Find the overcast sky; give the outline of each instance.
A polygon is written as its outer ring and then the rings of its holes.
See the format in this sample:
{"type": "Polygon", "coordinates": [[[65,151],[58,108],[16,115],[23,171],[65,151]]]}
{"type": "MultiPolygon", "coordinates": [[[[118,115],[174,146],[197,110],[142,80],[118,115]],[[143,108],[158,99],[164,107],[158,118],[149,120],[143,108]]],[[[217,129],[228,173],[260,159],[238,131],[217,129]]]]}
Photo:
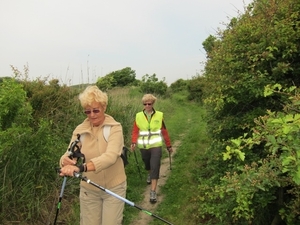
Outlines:
{"type": "MultiPolygon", "coordinates": [[[[22,72],[24,65],[28,65],[30,78],[44,77],[57,78],[62,83],[69,85],[84,83],[95,83],[98,77],[104,76],[110,72],[129,67],[136,72],[136,78],[141,79],[143,75],[147,74],[151,75],[155,73],[159,80],[165,78],[168,85],[179,79],[190,79],[203,69],[201,62],[205,62],[205,52],[202,47],[202,42],[210,35],[215,35],[218,27],[225,29],[222,23],[228,23],[232,17],[237,16],[239,11],[243,13],[244,5],[243,0],[109,0],[0,0],[0,77],[12,75],[11,64],[22,72]]],[[[249,4],[252,0],[245,0],[245,4],[249,4]]]]}

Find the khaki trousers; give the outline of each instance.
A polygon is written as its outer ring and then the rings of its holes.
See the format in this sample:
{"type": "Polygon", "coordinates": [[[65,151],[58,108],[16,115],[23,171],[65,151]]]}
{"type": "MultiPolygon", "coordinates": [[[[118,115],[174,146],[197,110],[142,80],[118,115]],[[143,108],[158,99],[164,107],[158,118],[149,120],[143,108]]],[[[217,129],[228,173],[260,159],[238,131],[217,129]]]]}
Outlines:
{"type": "MultiPolygon", "coordinates": [[[[80,191],[80,225],[121,225],[123,218],[124,202],[113,196],[101,190],[97,191],[87,189],[81,186],[80,191]]],[[[126,189],[127,185],[126,181],[113,188],[109,189],[112,192],[125,198],[126,196],[126,189]]]]}

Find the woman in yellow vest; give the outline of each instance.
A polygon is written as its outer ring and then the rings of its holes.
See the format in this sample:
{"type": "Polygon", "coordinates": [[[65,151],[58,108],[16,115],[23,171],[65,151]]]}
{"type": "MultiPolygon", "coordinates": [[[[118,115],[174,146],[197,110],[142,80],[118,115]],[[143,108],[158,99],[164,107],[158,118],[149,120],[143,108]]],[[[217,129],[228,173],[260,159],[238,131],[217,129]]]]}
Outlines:
{"type": "Polygon", "coordinates": [[[142,102],[144,106],[144,109],[136,114],[134,125],[133,124],[131,150],[134,151],[136,146],[140,149],[145,168],[148,172],[147,183],[151,184],[150,199],[150,203],[156,203],[157,199],[156,191],[157,183],[159,176],[161,162],[163,141],[164,141],[168,151],[173,152],[168,132],[164,122],[163,113],[154,109],[153,106],[157,98],[151,94],[145,94],[142,99],[142,102]]]}

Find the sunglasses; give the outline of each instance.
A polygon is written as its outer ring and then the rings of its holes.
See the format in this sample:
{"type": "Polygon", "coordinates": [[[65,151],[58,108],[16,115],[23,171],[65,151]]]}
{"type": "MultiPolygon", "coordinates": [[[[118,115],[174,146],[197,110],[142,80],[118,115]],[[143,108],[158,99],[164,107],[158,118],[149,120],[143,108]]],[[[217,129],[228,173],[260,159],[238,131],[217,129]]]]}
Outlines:
{"type": "Polygon", "coordinates": [[[149,106],[153,105],[151,104],[153,103],[143,103],[144,106],[148,105],[149,106]]]}
{"type": "Polygon", "coordinates": [[[90,115],[92,111],[94,114],[101,112],[100,111],[99,109],[94,109],[92,110],[85,110],[84,113],[88,115],[89,113],[90,115]]]}

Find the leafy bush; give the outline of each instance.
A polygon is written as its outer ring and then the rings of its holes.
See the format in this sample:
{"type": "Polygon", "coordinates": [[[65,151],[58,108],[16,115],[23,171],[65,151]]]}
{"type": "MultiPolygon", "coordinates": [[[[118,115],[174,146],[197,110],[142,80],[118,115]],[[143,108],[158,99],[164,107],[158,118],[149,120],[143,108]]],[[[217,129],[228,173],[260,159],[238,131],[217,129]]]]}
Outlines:
{"type": "Polygon", "coordinates": [[[201,216],[217,224],[254,224],[299,224],[299,207],[295,204],[299,203],[299,191],[297,186],[298,160],[298,117],[295,113],[299,110],[297,105],[290,104],[290,95],[273,92],[269,95],[265,95],[264,86],[277,84],[274,89],[287,88],[300,85],[299,42],[300,23],[299,18],[300,2],[296,0],[288,0],[275,3],[271,1],[257,0],[250,4],[246,9],[245,14],[231,20],[224,31],[219,30],[218,36],[214,38],[210,36],[204,43],[208,58],[205,68],[203,92],[203,98],[208,114],[208,130],[210,135],[214,140],[207,155],[214,163],[208,171],[217,171],[218,180],[215,176],[206,183],[211,185],[199,185],[199,192],[206,195],[199,196],[200,203],[199,210],[201,216]],[[288,107],[295,108],[295,112],[285,112],[288,107]]]}
{"type": "Polygon", "coordinates": [[[178,79],[178,80],[171,84],[170,87],[172,91],[172,92],[177,93],[175,92],[186,91],[187,89],[187,88],[189,81],[181,79],[178,79]]]}
{"type": "Polygon", "coordinates": [[[57,199],[57,186],[59,186],[57,176],[55,169],[58,164],[59,156],[65,152],[69,141],[70,135],[68,131],[73,129],[75,125],[67,123],[78,119],[71,116],[75,115],[79,115],[74,104],[70,104],[74,99],[71,91],[50,82],[49,86],[40,81],[30,82],[26,80],[22,81],[14,79],[4,79],[0,84],[0,100],[1,104],[0,113],[0,151],[1,159],[0,163],[1,173],[0,181],[2,185],[0,189],[1,201],[0,208],[1,206],[0,221],[30,221],[38,225],[42,220],[43,225],[53,214],[53,202],[53,198],[57,199]],[[48,203],[50,198],[51,204],[48,203]]]}
{"type": "Polygon", "coordinates": [[[151,76],[147,74],[143,76],[142,79],[140,86],[141,92],[145,94],[148,93],[150,93],[163,96],[165,95],[168,87],[164,79],[160,81],[159,82],[157,76],[156,78],[156,73],[151,76]]]}
{"type": "Polygon", "coordinates": [[[112,72],[103,77],[98,78],[96,84],[101,90],[106,91],[112,88],[117,87],[122,87],[129,86],[135,83],[136,79],[136,75],[135,71],[130,68],[131,67],[127,67],[120,70],[112,72]]]}
{"type": "Polygon", "coordinates": [[[203,91],[205,83],[204,82],[204,77],[198,76],[200,77],[195,77],[191,80],[188,82],[187,89],[189,93],[188,100],[194,100],[192,101],[202,102],[203,100],[203,91]]]}

